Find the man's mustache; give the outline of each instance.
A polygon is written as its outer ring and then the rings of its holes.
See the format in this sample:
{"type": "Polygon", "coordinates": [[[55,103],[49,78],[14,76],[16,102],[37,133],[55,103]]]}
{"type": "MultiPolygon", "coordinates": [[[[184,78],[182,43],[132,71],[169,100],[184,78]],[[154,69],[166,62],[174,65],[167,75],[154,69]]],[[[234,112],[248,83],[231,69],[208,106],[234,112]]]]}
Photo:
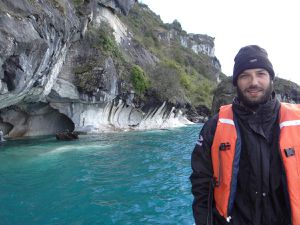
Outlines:
{"type": "Polygon", "coordinates": [[[260,87],[255,85],[256,86],[251,86],[245,89],[245,91],[263,91],[264,89],[260,87]]]}

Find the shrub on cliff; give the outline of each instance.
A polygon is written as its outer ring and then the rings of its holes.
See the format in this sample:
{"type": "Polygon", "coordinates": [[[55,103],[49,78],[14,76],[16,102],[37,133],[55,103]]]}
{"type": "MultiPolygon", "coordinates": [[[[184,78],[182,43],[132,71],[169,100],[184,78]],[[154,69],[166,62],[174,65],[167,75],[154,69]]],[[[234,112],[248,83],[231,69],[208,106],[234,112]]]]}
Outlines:
{"type": "Polygon", "coordinates": [[[137,65],[134,65],[131,70],[131,81],[135,91],[137,93],[140,95],[144,93],[149,87],[150,83],[149,84],[149,80],[147,76],[141,67],[137,65]]]}
{"type": "Polygon", "coordinates": [[[115,40],[115,38],[113,34],[113,30],[110,25],[106,22],[101,22],[101,24],[99,28],[90,28],[88,31],[88,35],[90,40],[92,44],[92,47],[101,51],[101,53],[107,56],[111,56],[114,58],[122,59],[122,55],[115,40]]]}
{"type": "Polygon", "coordinates": [[[182,103],[187,101],[187,99],[185,95],[183,85],[180,83],[182,82],[180,78],[182,70],[182,68],[175,62],[171,60],[166,59],[157,64],[150,72],[151,76],[150,78],[151,80],[151,88],[155,90],[160,100],[164,101],[168,101],[173,103],[175,104],[179,102],[182,103]]]}
{"type": "Polygon", "coordinates": [[[96,72],[92,69],[97,66],[97,62],[95,61],[88,61],[84,64],[80,65],[74,69],[75,79],[75,84],[79,89],[79,90],[87,92],[92,92],[97,89],[98,85],[99,87],[100,78],[98,73],[94,73],[96,72]]]}
{"type": "Polygon", "coordinates": [[[85,47],[87,54],[92,53],[89,57],[84,57],[78,58],[79,63],[77,65],[73,70],[75,75],[75,84],[79,89],[80,91],[93,93],[92,92],[103,88],[103,75],[105,72],[106,63],[106,59],[111,58],[113,61],[113,65],[118,72],[120,77],[124,74],[128,74],[130,70],[127,67],[127,63],[124,58],[120,50],[113,34],[113,30],[110,25],[106,22],[102,21],[100,27],[96,27],[88,26],[87,34],[84,38],[85,47]]]}

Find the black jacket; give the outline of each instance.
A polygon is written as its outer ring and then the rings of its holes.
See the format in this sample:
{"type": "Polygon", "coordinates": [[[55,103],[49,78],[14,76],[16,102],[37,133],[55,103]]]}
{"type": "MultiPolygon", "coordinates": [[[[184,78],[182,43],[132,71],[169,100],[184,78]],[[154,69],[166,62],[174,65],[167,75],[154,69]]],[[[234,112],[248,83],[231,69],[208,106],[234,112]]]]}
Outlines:
{"type": "Polygon", "coordinates": [[[220,216],[214,206],[213,200],[212,163],[210,152],[218,118],[218,114],[204,124],[199,136],[199,139],[192,154],[191,162],[193,171],[190,177],[192,185],[192,192],[194,196],[193,207],[194,218],[197,225],[211,224],[220,225],[226,224],[243,225],[286,225],[290,224],[290,212],[288,198],[286,188],[286,181],[284,171],[279,152],[279,132],[278,115],[280,104],[273,95],[273,98],[258,108],[255,113],[241,105],[236,98],[233,103],[233,111],[238,123],[241,134],[242,146],[241,156],[239,165],[238,182],[234,205],[231,215],[232,219],[230,223],[220,216]]]}

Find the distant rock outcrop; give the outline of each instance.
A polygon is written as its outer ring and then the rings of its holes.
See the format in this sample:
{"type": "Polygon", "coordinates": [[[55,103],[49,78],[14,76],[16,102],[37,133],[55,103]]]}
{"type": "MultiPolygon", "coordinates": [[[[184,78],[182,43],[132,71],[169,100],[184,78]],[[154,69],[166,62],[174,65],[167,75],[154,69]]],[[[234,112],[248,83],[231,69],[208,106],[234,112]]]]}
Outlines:
{"type": "Polygon", "coordinates": [[[158,40],[170,46],[172,42],[176,42],[180,43],[184,47],[190,49],[197,54],[204,54],[209,56],[210,62],[213,66],[211,69],[211,73],[213,74],[212,79],[218,79],[221,71],[221,65],[219,61],[215,55],[215,51],[214,38],[207,35],[199,34],[188,34],[181,29],[181,25],[176,20],[170,25],[171,29],[167,31],[167,32],[163,30],[155,31],[155,34],[158,40]]]}

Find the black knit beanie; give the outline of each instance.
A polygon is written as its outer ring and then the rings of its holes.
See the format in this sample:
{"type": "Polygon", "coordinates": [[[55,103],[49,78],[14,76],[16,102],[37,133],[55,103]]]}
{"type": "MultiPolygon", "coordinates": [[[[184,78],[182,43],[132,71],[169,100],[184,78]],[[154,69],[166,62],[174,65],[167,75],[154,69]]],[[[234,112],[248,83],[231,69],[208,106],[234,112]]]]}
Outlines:
{"type": "Polygon", "coordinates": [[[266,50],[256,45],[251,45],[241,48],[237,54],[234,59],[235,65],[234,63],[233,76],[233,85],[236,86],[238,77],[243,71],[247,69],[262,68],[268,71],[272,80],[274,79],[274,72],[273,67],[271,63],[268,58],[268,54],[267,54],[266,50]]]}

